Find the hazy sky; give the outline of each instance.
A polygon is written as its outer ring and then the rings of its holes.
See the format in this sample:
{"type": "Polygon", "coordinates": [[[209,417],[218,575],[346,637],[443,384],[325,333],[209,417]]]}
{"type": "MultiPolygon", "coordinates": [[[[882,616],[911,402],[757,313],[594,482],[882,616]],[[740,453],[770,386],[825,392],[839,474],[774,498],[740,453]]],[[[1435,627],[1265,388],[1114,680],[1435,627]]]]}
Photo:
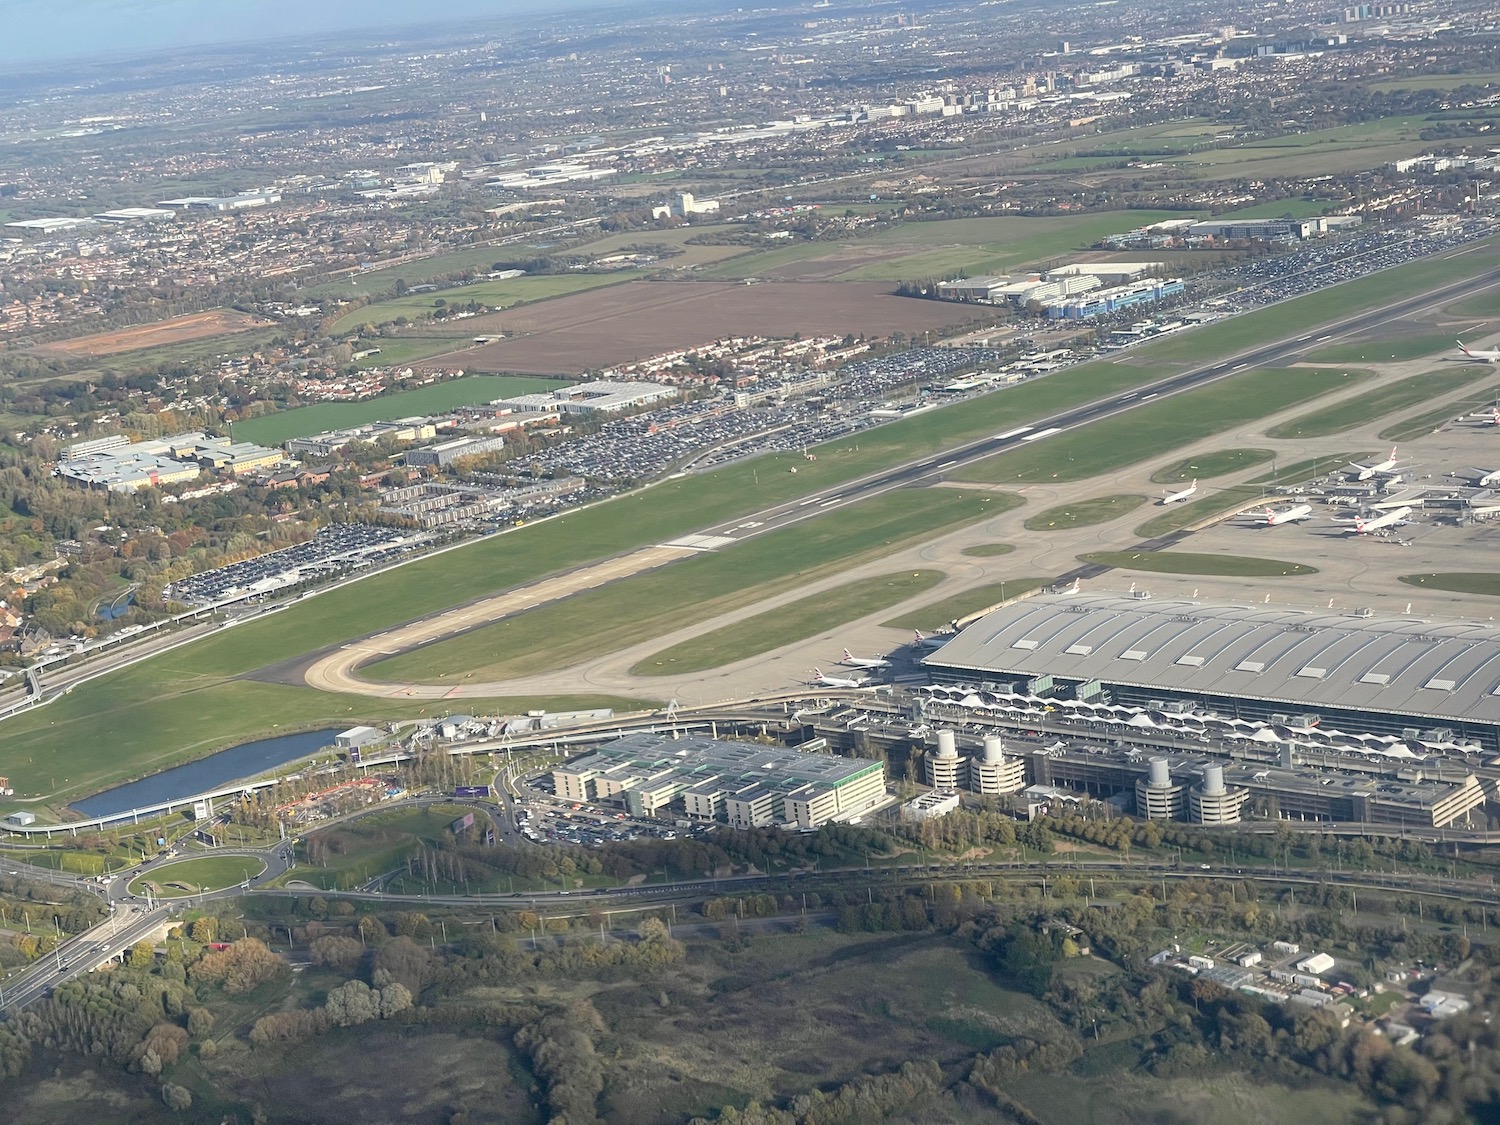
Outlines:
{"type": "Polygon", "coordinates": [[[48,60],[123,51],[147,51],[197,43],[246,42],[349,30],[367,31],[387,27],[480,19],[503,20],[507,14],[600,5],[598,0],[439,0],[434,5],[404,0],[0,0],[0,62],[48,60]]]}

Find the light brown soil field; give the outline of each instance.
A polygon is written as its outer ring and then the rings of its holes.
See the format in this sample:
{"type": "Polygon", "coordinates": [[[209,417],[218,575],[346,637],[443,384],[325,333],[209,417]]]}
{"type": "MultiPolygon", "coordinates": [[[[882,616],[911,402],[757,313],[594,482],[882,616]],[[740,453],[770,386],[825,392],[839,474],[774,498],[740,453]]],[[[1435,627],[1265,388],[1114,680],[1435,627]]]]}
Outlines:
{"type": "Polygon", "coordinates": [[[215,336],[232,334],[271,325],[273,321],[230,310],[210,310],[156,322],[43,345],[33,349],[39,353],[83,357],[99,357],[148,348],[176,344],[215,336]]]}
{"type": "Polygon", "coordinates": [[[461,365],[466,371],[571,374],[633,361],[675,348],[692,347],[735,335],[778,337],[851,334],[873,336],[943,330],[957,325],[990,323],[995,315],[977,307],[895,297],[886,283],[768,282],[748,285],[735,282],[647,282],[643,281],[546,301],[466,322],[465,331],[518,333],[517,337],[423,361],[419,366],[435,369],[461,365]]]}

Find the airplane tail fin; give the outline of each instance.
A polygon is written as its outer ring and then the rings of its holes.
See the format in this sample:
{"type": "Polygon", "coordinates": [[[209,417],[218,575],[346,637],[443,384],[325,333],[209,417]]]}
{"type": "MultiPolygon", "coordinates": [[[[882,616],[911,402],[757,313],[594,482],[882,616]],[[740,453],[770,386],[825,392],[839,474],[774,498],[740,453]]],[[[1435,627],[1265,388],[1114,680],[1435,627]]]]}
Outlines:
{"type": "Polygon", "coordinates": [[[918,643],[922,642],[924,639],[923,635],[919,629],[914,630],[915,640],[918,643]]]}
{"type": "Polygon", "coordinates": [[[846,648],[843,651],[843,659],[846,661],[852,661],[854,658],[851,652],[846,648]]]}

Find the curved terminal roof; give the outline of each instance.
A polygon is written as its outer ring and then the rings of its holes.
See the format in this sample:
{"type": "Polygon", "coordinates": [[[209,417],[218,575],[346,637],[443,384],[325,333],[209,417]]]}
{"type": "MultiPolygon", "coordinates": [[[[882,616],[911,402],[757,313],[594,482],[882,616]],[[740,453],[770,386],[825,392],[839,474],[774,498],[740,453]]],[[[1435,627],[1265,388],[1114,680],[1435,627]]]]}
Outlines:
{"type": "Polygon", "coordinates": [[[1500,723],[1500,632],[1487,623],[1455,621],[1430,622],[1404,616],[1362,616],[1270,606],[1246,606],[1065,592],[1028,599],[997,609],[970,626],[924,661],[927,667],[984,674],[1055,677],[1201,695],[1224,695],[1284,703],[1291,707],[1359,709],[1454,721],[1500,723]]]}

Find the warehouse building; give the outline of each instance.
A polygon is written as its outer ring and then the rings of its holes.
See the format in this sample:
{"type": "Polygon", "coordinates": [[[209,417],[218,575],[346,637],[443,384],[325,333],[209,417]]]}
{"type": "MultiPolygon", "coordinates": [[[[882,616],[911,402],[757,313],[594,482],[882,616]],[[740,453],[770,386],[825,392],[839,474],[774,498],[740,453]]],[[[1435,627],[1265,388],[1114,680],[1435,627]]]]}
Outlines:
{"type": "Polygon", "coordinates": [[[1242,606],[1061,591],[1002,607],[981,618],[923,662],[938,684],[1023,686],[1026,694],[1074,705],[1141,709],[1147,716],[1130,720],[1135,726],[1159,725],[1150,713],[1209,716],[1196,724],[1211,736],[1218,727],[1257,726],[1257,740],[1299,743],[1352,754],[1414,759],[1429,753],[1457,755],[1500,751],[1500,633],[1488,622],[1438,621],[1269,606],[1242,606]]]}
{"type": "Polygon", "coordinates": [[[193,432],[158,439],[131,443],[120,434],[71,445],[55,470],[58,477],[76,485],[115,492],[133,492],[139,489],[192,481],[206,468],[237,476],[280,463],[285,458],[279,450],[193,432]]]}
{"type": "Polygon", "coordinates": [[[558,766],[552,773],[557,796],[562,799],[620,805],[636,816],[662,816],[680,809],[688,819],[726,823],[735,827],[781,826],[812,829],[831,821],[848,821],[886,802],[886,785],[884,761],[848,759],[776,746],[639,732],[604,745],[558,766]]]}
{"type": "Polygon", "coordinates": [[[411,449],[404,454],[405,465],[416,468],[446,468],[463,458],[484,456],[504,450],[505,442],[502,437],[479,437],[467,436],[447,440],[430,446],[411,449]]]}
{"type": "Polygon", "coordinates": [[[652,382],[592,381],[572,385],[549,392],[532,393],[494,401],[493,406],[519,413],[546,413],[579,414],[616,413],[676,398],[679,394],[676,388],[652,382]]]}

